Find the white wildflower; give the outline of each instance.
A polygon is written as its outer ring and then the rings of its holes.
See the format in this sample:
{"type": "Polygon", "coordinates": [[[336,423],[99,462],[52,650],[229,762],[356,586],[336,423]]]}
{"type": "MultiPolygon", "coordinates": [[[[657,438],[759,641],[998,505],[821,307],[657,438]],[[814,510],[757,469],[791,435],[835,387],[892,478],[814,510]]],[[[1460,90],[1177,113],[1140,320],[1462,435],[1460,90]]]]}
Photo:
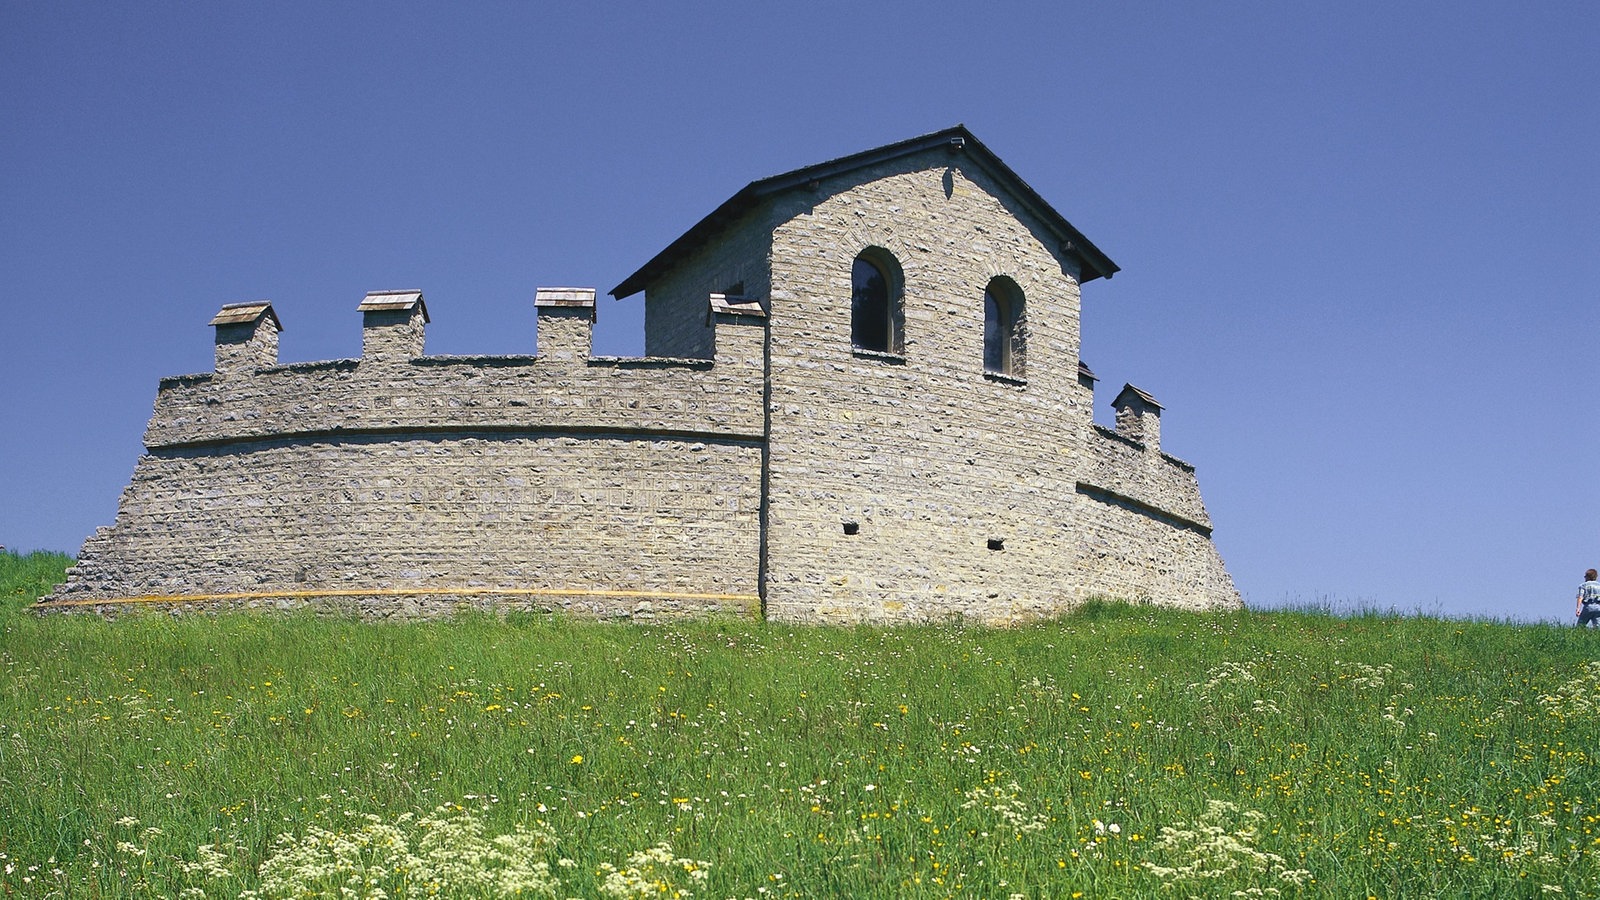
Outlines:
{"type": "Polygon", "coordinates": [[[1002,787],[985,788],[980,787],[964,793],[968,801],[962,805],[962,809],[986,808],[993,811],[999,818],[1004,826],[1017,833],[1031,833],[1044,830],[1048,826],[1049,816],[1044,814],[1030,814],[1028,806],[1020,797],[1020,786],[1014,781],[1002,787]]]}
{"type": "Polygon", "coordinates": [[[1161,827],[1160,835],[1152,845],[1152,851],[1173,864],[1163,865],[1146,859],[1140,866],[1162,880],[1164,887],[1186,886],[1192,888],[1226,877],[1234,881],[1255,881],[1259,883],[1234,892],[1232,896],[1253,897],[1279,895],[1278,883],[1299,886],[1311,881],[1310,870],[1289,868],[1282,856],[1256,848],[1259,824],[1267,817],[1258,811],[1240,811],[1233,804],[1223,801],[1208,801],[1207,812],[1196,822],[1161,827]]]}
{"type": "Polygon", "coordinates": [[[599,867],[607,875],[600,887],[602,895],[616,900],[662,896],[686,898],[693,896],[689,886],[698,886],[706,880],[710,863],[688,858],[675,857],[671,845],[663,842],[651,848],[631,853],[622,869],[605,862],[599,867]],[[687,884],[680,883],[680,879],[687,879],[687,884]]]}
{"type": "Polygon", "coordinates": [[[1339,677],[1347,681],[1353,687],[1359,690],[1375,691],[1384,687],[1388,678],[1392,677],[1393,669],[1392,664],[1382,664],[1375,666],[1359,663],[1344,662],[1336,660],[1335,665],[1346,669],[1339,677]]]}
{"type": "Polygon", "coordinates": [[[1539,702],[1553,715],[1560,717],[1586,717],[1600,714],[1600,661],[1592,661],[1583,665],[1578,674],[1563,684],[1552,694],[1541,696],[1539,702]]]}
{"type": "Polygon", "coordinates": [[[1252,683],[1258,681],[1248,665],[1230,661],[1214,667],[1207,672],[1207,681],[1188,685],[1192,689],[1200,689],[1201,695],[1208,698],[1211,692],[1226,684],[1235,684],[1252,683]]]}
{"type": "Polygon", "coordinates": [[[390,823],[375,815],[351,816],[356,827],[341,832],[312,826],[302,838],[280,835],[272,854],[261,866],[261,900],[328,895],[401,898],[465,895],[477,897],[555,897],[559,882],[544,859],[555,837],[548,829],[518,826],[510,833],[488,838],[480,820],[457,807],[447,805],[414,820],[409,813],[390,823]]]}

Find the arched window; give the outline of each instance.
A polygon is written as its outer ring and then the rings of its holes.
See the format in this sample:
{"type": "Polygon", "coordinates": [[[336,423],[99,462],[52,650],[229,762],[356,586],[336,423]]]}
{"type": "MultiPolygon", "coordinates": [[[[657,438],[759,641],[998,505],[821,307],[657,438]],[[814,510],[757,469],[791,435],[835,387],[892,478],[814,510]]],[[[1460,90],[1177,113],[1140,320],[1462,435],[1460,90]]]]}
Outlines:
{"type": "Polygon", "coordinates": [[[1009,278],[998,277],[991,280],[984,295],[984,367],[986,371],[1020,378],[1023,373],[1024,348],[1023,333],[1023,294],[1009,278]]]}
{"type": "Polygon", "coordinates": [[[852,268],[852,345],[859,349],[898,354],[903,352],[903,319],[899,268],[891,254],[874,248],[857,255],[852,268]]]}

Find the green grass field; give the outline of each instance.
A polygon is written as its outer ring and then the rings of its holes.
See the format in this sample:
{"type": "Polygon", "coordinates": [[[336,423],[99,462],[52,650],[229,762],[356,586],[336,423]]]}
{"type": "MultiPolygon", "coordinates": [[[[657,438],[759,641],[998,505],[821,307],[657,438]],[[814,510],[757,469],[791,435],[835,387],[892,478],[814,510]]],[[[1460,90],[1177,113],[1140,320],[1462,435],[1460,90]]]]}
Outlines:
{"type": "Polygon", "coordinates": [[[1592,896],[1600,882],[1600,635],[1551,626],[1274,612],[1198,615],[1098,604],[1064,620],[1007,630],[960,626],[838,629],[723,621],[646,625],[472,616],[437,623],[371,624],[301,615],[35,617],[23,608],[62,575],[65,556],[0,557],[0,897],[464,896],[637,897],[1494,897],[1592,896]]]}

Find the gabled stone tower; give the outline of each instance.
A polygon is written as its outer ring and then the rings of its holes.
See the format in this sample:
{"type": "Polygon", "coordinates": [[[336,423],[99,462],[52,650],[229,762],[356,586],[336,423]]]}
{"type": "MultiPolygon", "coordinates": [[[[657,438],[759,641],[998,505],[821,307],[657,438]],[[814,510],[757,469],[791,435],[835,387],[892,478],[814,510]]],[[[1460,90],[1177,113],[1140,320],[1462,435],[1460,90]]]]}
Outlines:
{"type": "Polygon", "coordinates": [[[638,616],[742,609],[784,621],[907,621],[964,617],[1001,623],[1057,613],[1095,595],[1198,608],[1232,607],[1240,601],[1216,551],[1192,467],[1160,451],[1159,403],[1130,384],[1118,397],[1116,430],[1092,423],[1095,377],[1079,358],[1079,287],[1118,267],[962,126],[751,183],[611,291],[618,299],[645,292],[647,358],[630,361],[589,356],[595,292],[574,287],[538,290],[538,357],[424,357],[427,310],[418,291],[368,294],[362,359],[278,366],[277,317],[266,303],[226,307],[217,317],[218,371],[164,380],[141,460],[113,527],[88,540],[69,582],[41,605],[115,609],[128,604],[341,604],[375,615],[443,612],[465,603],[638,616]]]}

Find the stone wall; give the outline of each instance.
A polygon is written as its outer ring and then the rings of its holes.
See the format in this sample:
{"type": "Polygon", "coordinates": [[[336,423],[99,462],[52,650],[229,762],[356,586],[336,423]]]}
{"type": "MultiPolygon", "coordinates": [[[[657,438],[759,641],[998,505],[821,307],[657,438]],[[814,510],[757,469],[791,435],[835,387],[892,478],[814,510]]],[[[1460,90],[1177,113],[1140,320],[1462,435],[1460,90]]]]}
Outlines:
{"type": "Polygon", "coordinates": [[[53,600],[243,594],[261,603],[316,595],[371,598],[390,611],[414,612],[494,599],[501,605],[615,614],[688,609],[754,611],[758,586],[760,448],[752,443],[533,433],[514,436],[417,435],[399,439],[386,435],[271,441],[155,451],[141,458],[120,504],[116,525],[87,544],[72,578],[53,600]]]}
{"type": "MultiPolygon", "coordinates": [[[[1228,605],[1238,600],[1215,551],[1192,467],[1092,425],[1093,387],[1079,380],[1079,291],[1075,258],[1060,252],[1029,213],[1011,202],[986,170],[959,155],[935,152],[863,169],[778,197],[750,217],[771,220],[770,379],[766,604],[770,617],[806,621],[899,621],[965,617],[998,623],[1057,613],[1091,596],[1152,597],[1189,606],[1228,605]],[[885,355],[851,348],[851,263],[869,247],[892,254],[903,274],[904,352],[885,355]],[[983,371],[984,289],[999,275],[1011,279],[1026,299],[1026,379],[983,371]]],[[[673,283],[706,284],[715,280],[702,267],[725,266],[728,243],[682,262],[673,283]]]]}
{"type": "MultiPolygon", "coordinates": [[[[539,357],[395,357],[393,341],[364,341],[376,358],[249,368],[163,379],[134,478],[121,499],[116,523],[87,541],[67,582],[49,600],[60,606],[139,598],[277,606],[317,599],[380,614],[426,614],[472,604],[571,610],[596,615],[657,615],[678,612],[759,611],[764,326],[739,317],[718,317],[714,359],[588,359],[588,312],[541,308],[539,357]]],[[[419,320],[383,311],[407,329],[419,320]]]]}
{"type": "Polygon", "coordinates": [[[646,294],[646,353],[650,356],[710,358],[714,338],[707,310],[707,297],[713,293],[765,298],[771,294],[769,261],[771,236],[765,222],[765,210],[758,210],[692,253],[688,261],[665,274],[646,294]]]}
{"type": "Polygon", "coordinates": [[[962,616],[993,622],[1049,614],[1079,599],[1072,555],[1074,462],[1090,413],[1090,398],[1077,382],[1078,285],[1017,211],[1007,208],[982,172],[938,155],[850,174],[849,184],[823,184],[818,203],[804,196],[783,212],[773,251],[774,282],[784,288],[773,297],[769,544],[775,580],[768,584],[768,612],[778,617],[837,621],[923,619],[962,616]],[[896,357],[851,349],[850,274],[854,257],[871,246],[892,254],[903,272],[904,353],[896,357]],[[983,371],[983,292],[991,278],[1012,277],[1026,297],[1030,342],[1027,380],[992,376],[983,371]],[[844,522],[856,522],[856,534],[844,534],[844,522]]]}

